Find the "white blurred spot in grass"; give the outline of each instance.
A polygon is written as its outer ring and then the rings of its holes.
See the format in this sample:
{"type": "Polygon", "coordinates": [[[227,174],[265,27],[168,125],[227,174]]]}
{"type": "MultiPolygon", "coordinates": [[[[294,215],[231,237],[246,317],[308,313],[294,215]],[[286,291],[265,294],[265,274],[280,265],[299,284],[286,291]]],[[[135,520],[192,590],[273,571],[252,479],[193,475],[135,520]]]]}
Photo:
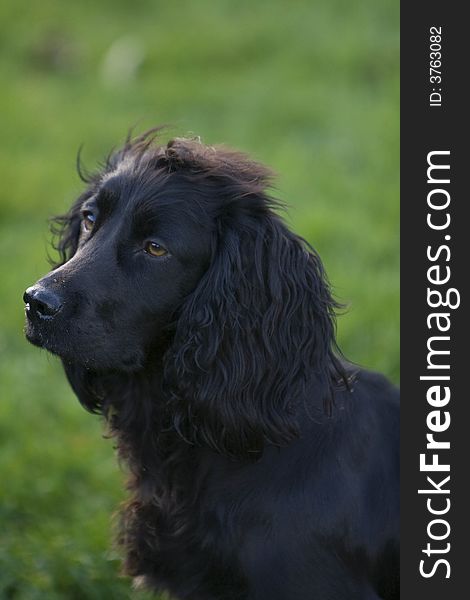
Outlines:
{"type": "Polygon", "coordinates": [[[119,86],[133,81],[136,77],[145,57],[145,50],[143,45],[136,36],[126,35],[115,40],[111,45],[106,53],[101,66],[101,76],[104,83],[110,86],[119,86]]]}

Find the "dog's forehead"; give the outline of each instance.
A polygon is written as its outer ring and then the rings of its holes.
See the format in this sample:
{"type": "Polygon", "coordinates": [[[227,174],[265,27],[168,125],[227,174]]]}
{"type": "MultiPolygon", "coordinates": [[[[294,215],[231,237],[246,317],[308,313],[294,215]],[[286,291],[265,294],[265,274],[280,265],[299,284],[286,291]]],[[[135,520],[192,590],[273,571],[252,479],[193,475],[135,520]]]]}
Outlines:
{"type": "Polygon", "coordinates": [[[207,204],[204,192],[199,186],[187,180],[184,175],[156,169],[139,169],[132,161],[124,160],[117,168],[103,177],[97,195],[98,204],[106,205],[110,212],[118,211],[124,216],[131,217],[133,222],[157,219],[169,220],[173,222],[189,220],[194,223],[207,226],[212,220],[207,204]]]}
{"type": "Polygon", "coordinates": [[[110,193],[115,196],[123,197],[128,201],[134,199],[145,191],[148,193],[150,187],[157,188],[163,183],[164,177],[160,170],[152,169],[144,169],[133,160],[127,158],[123,158],[112,171],[105,172],[101,178],[99,188],[100,192],[110,193]]]}
{"type": "Polygon", "coordinates": [[[137,208],[143,204],[149,203],[153,200],[157,202],[168,187],[168,175],[157,169],[150,170],[150,169],[145,170],[137,168],[133,161],[123,160],[114,170],[103,175],[99,186],[98,195],[109,196],[113,198],[116,203],[126,206],[137,208]]]}

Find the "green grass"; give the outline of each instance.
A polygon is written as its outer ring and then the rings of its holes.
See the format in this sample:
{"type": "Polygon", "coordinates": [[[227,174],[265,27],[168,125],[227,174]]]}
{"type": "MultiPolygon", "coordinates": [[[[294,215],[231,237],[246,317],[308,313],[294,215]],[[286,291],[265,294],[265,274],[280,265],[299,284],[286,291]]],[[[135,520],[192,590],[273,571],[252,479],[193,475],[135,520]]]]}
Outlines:
{"type": "Polygon", "coordinates": [[[71,2],[51,0],[27,4],[6,0],[0,6],[1,139],[0,185],[0,442],[0,599],[59,599],[144,598],[131,590],[130,581],[116,577],[119,561],[111,546],[111,514],[124,496],[111,441],[103,439],[100,422],[83,411],[68,388],[57,360],[28,345],[22,337],[23,314],[22,291],[46,271],[47,217],[64,210],[81,188],[74,170],[76,151],[83,142],[85,162],[92,165],[122,140],[131,124],[139,130],[161,123],[172,124],[178,134],[196,133],[209,143],[223,142],[247,151],[279,172],[277,195],[290,205],[289,224],[316,247],[323,259],[338,298],[349,306],[337,325],[340,344],[346,355],[356,362],[384,372],[397,382],[399,374],[398,251],[398,115],[398,6],[395,0],[320,0],[283,0],[171,2],[114,0],[71,2]]]}

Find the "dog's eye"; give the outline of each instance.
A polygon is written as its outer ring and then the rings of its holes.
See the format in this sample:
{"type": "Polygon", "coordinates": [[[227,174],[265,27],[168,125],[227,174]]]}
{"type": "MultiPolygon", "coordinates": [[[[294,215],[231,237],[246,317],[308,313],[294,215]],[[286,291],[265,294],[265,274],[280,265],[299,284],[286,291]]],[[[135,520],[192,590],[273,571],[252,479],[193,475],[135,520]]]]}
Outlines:
{"type": "Polygon", "coordinates": [[[96,218],[94,214],[90,211],[87,210],[82,212],[82,224],[85,231],[91,231],[93,228],[95,224],[96,218]]]}
{"type": "Polygon", "coordinates": [[[144,247],[144,251],[148,254],[152,256],[159,257],[165,256],[168,252],[164,247],[159,244],[155,242],[150,241],[146,243],[144,247]]]}

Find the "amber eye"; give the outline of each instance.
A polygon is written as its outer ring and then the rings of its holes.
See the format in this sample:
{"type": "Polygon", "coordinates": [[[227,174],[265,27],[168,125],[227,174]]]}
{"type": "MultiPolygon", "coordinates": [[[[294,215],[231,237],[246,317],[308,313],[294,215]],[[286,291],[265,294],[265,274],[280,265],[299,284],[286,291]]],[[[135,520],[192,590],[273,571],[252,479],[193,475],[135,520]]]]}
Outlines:
{"type": "Polygon", "coordinates": [[[84,230],[87,231],[91,231],[93,228],[95,224],[96,218],[94,214],[90,211],[83,211],[82,218],[82,225],[84,230]]]}
{"type": "Polygon", "coordinates": [[[150,241],[146,243],[144,247],[144,251],[148,254],[155,257],[160,257],[164,256],[169,253],[168,252],[164,247],[159,244],[155,242],[150,241]]]}

